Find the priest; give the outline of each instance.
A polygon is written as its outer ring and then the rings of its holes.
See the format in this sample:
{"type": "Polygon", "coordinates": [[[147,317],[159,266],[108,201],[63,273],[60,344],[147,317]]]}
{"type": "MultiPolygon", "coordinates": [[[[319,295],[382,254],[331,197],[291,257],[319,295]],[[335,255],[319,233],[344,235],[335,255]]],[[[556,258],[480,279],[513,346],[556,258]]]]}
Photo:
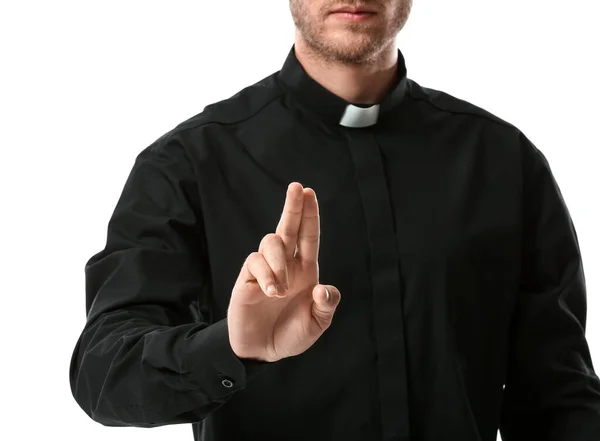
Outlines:
{"type": "Polygon", "coordinates": [[[139,153],[109,222],[106,246],[86,263],[87,321],[73,354],[70,372],[72,394],[86,414],[103,425],[148,427],[191,422],[195,441],[303,441],[495,441],[499,428],[506,441],[595,441],[600,439],[600,382],[594,371],[586,338],[586,291],[579,246],[571,218],[545,156],[518,128],[474,105],[408,79],[405,58],[394,41],[409,16],[412,0],[289,0],[296,29],[296,40],[280,70],[183,122],[139,153]]]}

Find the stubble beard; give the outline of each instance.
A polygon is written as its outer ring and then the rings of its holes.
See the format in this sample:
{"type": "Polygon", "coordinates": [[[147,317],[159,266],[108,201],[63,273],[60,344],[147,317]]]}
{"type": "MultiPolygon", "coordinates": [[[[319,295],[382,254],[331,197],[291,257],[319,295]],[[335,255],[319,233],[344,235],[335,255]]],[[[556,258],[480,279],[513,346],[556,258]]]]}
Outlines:
{"type": "MultiPolygon", "coordinates": [[[[395,43],[395,38],[406,22],[410,11],[412,1],[403,1],[401,7],[394,11],[394,16],[382,26],[375,27],[370,23],[344,23],[345,30],[340,29],[339,35],[332,34],[323,22],[326,12],[320,12],[318,17],[311,16],[310,12],[305,6],[303,0],[290,0],[290,6],[293,20],[297,30],[314,57],[318,58],[321,62],[356,66],[376,63],[380,54],[391,45],[395,43]]],[[[374,19],[381,20],[380,16],[374,19]]]]}

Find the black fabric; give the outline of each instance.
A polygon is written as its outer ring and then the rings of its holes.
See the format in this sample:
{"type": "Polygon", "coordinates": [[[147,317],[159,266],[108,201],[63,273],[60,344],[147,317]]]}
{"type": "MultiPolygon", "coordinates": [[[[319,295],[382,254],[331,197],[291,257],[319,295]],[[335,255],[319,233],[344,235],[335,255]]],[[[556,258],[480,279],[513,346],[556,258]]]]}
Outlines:
{"type": "Polygon", "coordinates": [[[292,50],[282,70],[177,126],[139,153],[110,220],[105,247],[85,264],[88,320],[73,354],[70,375],[72,392],[79,405],[93,419],[105,425],[146,427],[193,422],[195,440],[428,441],[494,441],[499,426],[506,441],[593,441],[600,439],[600,383],[594,372],[585,336],[586,298],[584,277],[576,235],[567,209],[544,155],[514,126],[473,105],[406,79],[404,61],[400,56],[398,83],[383,102],[378,124],[364,129],[347,129],[338,124],[346,103],[314,82],[301,67],[292,50]],[[278,224],[288,184],[297,181],[316,190],[321,214],[320,283],[336,285],[343,296],[331,326],[306,353],[273,364],[239,360],[229,346],[226,314],[233,285],[245,259],[278,224]]]}

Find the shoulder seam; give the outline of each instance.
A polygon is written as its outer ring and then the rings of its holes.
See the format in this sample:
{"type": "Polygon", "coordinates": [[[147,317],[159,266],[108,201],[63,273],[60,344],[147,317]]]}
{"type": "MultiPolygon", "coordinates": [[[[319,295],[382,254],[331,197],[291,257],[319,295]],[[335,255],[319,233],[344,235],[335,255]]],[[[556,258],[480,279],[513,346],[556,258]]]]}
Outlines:
{"type": "MultiPolygon", "coordinates": [[[[409,93],[408,96],[415,101],[424,102],[428,104],[432,107],[438,110],[457,115],[467,115],[472,116],[479,117],[503,126],[510,128],[516,128],[514,125],[497,117],[492,118],[486,115],[475,112],[463,111],[457,111],[442,107],[434,103],[430,100],[418,97],[415,96],[409,93]]],[[[466,103],[471,104],[469,103],[465,101],[466,103]]]]}
{"type": "Polygon", "coordinates": [[[283,96],[285,92],[281,91],[275,96],[266,102],[255,111],[249,115],[241,119],[229,122],[218,121],[217,119],[202,120],[202,116],[194,125],[186,125],[183,123],[177,126],[156,140],[155,143],[160,140],[163,142],[167,142],[174,136],[185,131],[195,129],[206,125],[215,123],[220,125],[227,126],[240,123],[250,119],[255,116],[261,111],[273,102],[283,96]]]}
{"type": "Polygon", "coordinates": [[[181,131],[189,129],[194,129],[199,127],[203,125],[215,123],[222,125],[232,125],[240,123],[252,118],[269,105],[274,101],[280,98],[285,93],[281,92],[275,96],[271,99],[266,102],[261,106],[254,112],[247,116],[241,119],[229,122],[221,122],[215,119],[206,121],[201,121],[196,124],[192,126],[184,127],[181,128],[181,131]]]}

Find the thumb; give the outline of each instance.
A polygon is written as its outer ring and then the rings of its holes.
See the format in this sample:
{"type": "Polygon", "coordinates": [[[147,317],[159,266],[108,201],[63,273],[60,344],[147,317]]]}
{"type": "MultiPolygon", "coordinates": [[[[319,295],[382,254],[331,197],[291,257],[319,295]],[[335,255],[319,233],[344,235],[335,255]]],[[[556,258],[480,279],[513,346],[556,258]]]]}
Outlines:
{"type": "Polygon", "coordinates": [[[330,326],[335,310],[341,299],[341,295],[338,289],[330,285],[322,285],[318,284],[313,289],[312,296],[313,294],[312,313],[313,319],[319,327],[322,332],[326,330],[330,326]]]}

